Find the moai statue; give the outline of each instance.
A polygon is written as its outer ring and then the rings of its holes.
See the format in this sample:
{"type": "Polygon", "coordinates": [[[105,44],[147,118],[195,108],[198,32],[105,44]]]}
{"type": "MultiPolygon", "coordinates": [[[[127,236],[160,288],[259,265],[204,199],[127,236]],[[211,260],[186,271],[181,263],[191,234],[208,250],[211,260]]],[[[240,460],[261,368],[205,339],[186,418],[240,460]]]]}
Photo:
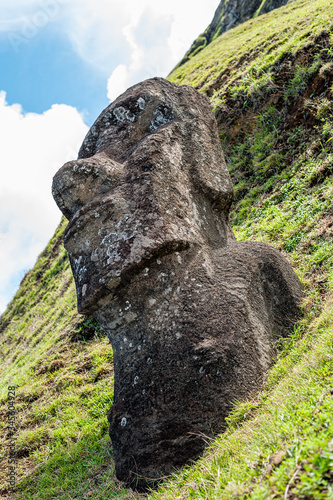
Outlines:
{"type": "Polygon", "coordinates": [[[255,242],[236,242],[229,223],[229,210],[233,197],[233,186],[224,160],[215,119],[207,99],[189,86],[177,86],[161,78],[153,78],[131,87],[104,110],[89,131],[79,152],[79,159],[65,164],[54,177],[53,196],[69,222],[64,238],[76,284],[79,312],[94,316],[106,331],[113,346],[115,375],[114,402],[108,414],[117,477],[139,491],[153,485],[179,467],[198,458],[205,448],[207,439],[224,430],[225,420],[235,401],[244,399],[261,388],[274,356],[276,339],[288,335],[299,316],[302,287],[291,266],[283,256],[269,245],[255,242]]]}

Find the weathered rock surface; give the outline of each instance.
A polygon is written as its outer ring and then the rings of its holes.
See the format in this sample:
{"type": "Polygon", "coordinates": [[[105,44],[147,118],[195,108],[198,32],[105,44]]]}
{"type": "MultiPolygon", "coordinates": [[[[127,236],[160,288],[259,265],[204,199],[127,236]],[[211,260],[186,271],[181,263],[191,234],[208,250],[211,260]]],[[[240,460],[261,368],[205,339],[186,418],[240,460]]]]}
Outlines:
{"type": "Polygon", "coordinates": [[[288,3],[295,1],[293,0],[221,0],[216,10],[212,21],[205,31],[193,42],[190,48],[178,65],[179,67],[196,54],[215,39],[218,36],[232,28],[256,16],[267,13],[288,3]]]}
{"type": "Polygon", "coordinates": [[[78,160],[65,164],[54,177],[53,194],[58,205],[70,221],[65,236],[65,245],[69,253],[76,284],[79,311],[93,315],[108,333],[114,352],[115,386],[114,403],[108,415],[118,478],[135,488],[144,489],[200,455],[205,447],[207,437],[224,430],[225,421],[234,401],[245,398],[261,387],[275,352],[274,343],[277,338],[288,334],[298,316],[302,287],[290,264],[273,248],[259,242],[236,242],[229,223],[229,209],[233,194],[232,183],[225,164],[214,117],[207,99],[188,86],[179,87],[157,77],[135,85],[113,102],[100,116],[90,130],[81,148],[78,160]]]}

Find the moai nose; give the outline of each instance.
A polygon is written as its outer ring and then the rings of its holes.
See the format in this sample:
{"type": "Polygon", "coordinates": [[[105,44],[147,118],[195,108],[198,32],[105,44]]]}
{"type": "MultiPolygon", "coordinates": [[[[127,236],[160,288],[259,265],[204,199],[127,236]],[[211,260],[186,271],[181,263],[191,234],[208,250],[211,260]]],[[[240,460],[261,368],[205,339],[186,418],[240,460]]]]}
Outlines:
{"type": "Polygon", "coordinates": [[[124,177],[124,170],[123,165],[111,159],[105,153],[98,153],[94,156],[86,159],[80,159],[66,163],[55,175],[53,179],[52,192],[54,198],[58,206],[67,219],[71,220],[76,212],[88,203],[96,198],[106,194],[119,185],[124,177]]]}

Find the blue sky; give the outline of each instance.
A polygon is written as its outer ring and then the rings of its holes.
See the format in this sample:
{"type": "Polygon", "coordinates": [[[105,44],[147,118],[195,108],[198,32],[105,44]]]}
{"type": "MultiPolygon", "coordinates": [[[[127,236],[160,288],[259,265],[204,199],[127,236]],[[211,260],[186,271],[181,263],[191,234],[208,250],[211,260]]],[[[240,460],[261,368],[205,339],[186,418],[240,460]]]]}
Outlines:
{"type": "Polygon", "coordinates": [[[21,103],[24,112],[42,113],[51,107],[55,103],[67,104],[75,107],[84,113],[85,120],[90,124],[96,116],[109,102],[105,89],[105,82],[112,70],[91,70],[90,66],[75,53],[68,39],[62,36],[58,36],[55,30],[44,28],[38,35],[27,43],[22,43],[17,52],[11,48],[10,41],[5,39],[1,45],[0,60],[1,74],[0,79],[1,89],[6,90],[8,104],[21,103]]]}
{"type": "Polygon", "coordinates": [[[138,81],[155,76],[166,76],[181,58],[192,42],[208,25],[218,4],[218,0],[99,0],[1,0],[0,9],[0,141],[1,155],[0,170],[0,314],[15,293],[24,274],[32,266],[54,232],[61,216],[52,198],[50,189],[53,175],[65,162],[74,158],[87,131],[99,114],[114,98],[138,81]]]}

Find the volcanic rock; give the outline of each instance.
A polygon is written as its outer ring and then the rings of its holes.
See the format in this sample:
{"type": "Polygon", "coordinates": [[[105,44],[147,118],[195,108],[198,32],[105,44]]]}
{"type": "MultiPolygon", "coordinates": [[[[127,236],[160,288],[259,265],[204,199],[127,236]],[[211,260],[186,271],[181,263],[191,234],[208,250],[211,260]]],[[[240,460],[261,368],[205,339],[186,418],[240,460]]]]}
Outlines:
{"type": "Polygon", "coordinates": [[[290,264],[278,251],[263,243],[236,241],[229,224],[229,210],[233,195],[232,183],[225,163],[215,120],[207,99],[189,86],[177,86],[161,78],[153,78],[131,87],[103,111],[86,136],[77,160],[65,164],[54,177],[53,196],[69,222],[64,239],[69,255],[76,284],[79,312],[94,316],[106,331],[113,346],[115,375],[114,402],[108,414],[117,477],[135,489],[144,490],[183,465],[198,458],[205,448],[208,439],[225,429],[225,419],[236,401],[244,399],[261,388],[276,352],[276,339],[289,335],[300,313],[302,287],[290,264]]]}

